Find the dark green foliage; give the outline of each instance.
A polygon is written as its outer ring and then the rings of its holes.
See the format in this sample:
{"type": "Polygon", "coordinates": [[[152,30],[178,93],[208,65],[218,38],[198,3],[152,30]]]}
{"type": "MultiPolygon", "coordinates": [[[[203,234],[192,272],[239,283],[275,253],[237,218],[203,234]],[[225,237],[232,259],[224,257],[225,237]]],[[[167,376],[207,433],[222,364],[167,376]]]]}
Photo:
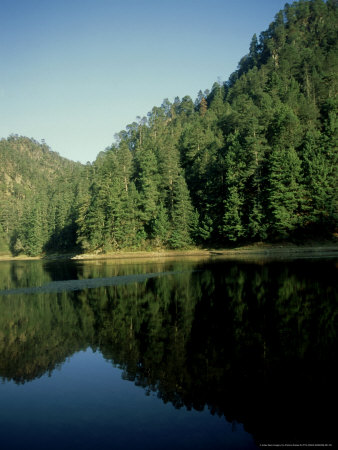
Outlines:
{"type": "Polygon", "coordinates": [[[32,256],[36,256],[47,250],[73,250],[75,246],[76,236],[75,217],[77,213],[77,189],[81,181],[81,174],[83,169],[79,163],[72,162],[60,157],[57,153],[53,152],[44,144],[40,144],[34,140],[18,136],[11,136],[7,139],[1,139],[0,144],[0,233],[1,250],[7,253],[11,250],[14,255],[22,253],[32,256]]]}
{"type": "Polygon", "coordinates": [[[268,191],[269,195],[268,199],[269,205],[269,210],[271,215],[270,222],[271,229],[277,236],[288,237],[291,231],[302,225],[302,208],[301,208],[303,196],[301,180],[302,180],[301,171],[301,162],[295,150],[292,148],[274,149],[270,156],[269,186],[268,191]]]}
{"type": "Polygon", "coordinates": [[[104,251],[115,250],[136,245],[137,233],[143,228],[138,209],[139,199],[134,184],[130,179],[132,160],[130,151],[124,144],[119,147],[112,147],[106,154],[99,157],[94,164],[92,169],[90,188],[83,201],[77,221],[78,229],[78,241],[84,250],[90,251],[103,249],[104,251]]]}
{"type": "Polygon", "coordinates": [[[153,236],[155,243],[156,247],[163,247],[167,245],[168,240],[170,232],[170,224],[168,216],[166,209],[162,203],[160,203],[157,209],[157,215],[153,222],[152,228],[153,232],[153,236]]]}
{"type": "Polygon", "coordinates": [[[11,246],[14,253],[24,252],[33,255],[49,249],[67,249],[77,244],[85,251],[104,251],[160,247],[183,248],[193,245],[225,245],[235,242],[272,239],[291,239],[297,236],[329,236],[334,232],[337,221],[337,75],[338,71],[337,32],[337,3],[333,0],[303,0],[286,6],[277,15],[267,30],[252,38],[248,54],[241,59],[237,69],[225,84],[215,83],[210,91],[199,91],[195,102],[188,96],[170,101],[166,98],[160,107],[154,107],[147,116],[129,125],[116,136],[116,144],[101,153],[92,165],[81,167],[59,157],[46,147],[26,138],[13,137],[0,141],[0,252],[11,246]]]}
{"type": "Polygon", "coordinates": [[[175,179],[174,190],[174,199],[171,217],[172,221],[172,226],[171,235],[169,241],[171,248],[183,248],[192,244],[191,235],[193,224],[193,212],[188,189],[183,174],[175,179]]]}

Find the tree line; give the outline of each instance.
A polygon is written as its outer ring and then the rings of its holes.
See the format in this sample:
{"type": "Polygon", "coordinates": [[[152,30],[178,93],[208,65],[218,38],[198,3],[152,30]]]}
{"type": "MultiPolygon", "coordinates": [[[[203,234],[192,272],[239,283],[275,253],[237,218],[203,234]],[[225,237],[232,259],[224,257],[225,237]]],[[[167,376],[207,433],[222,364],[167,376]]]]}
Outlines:
{"type": "MultiPolygon", "coordinates": [[[[40,211],[31,212],[44,202],[36,197],[30,209],[32,217],[22,217],[21,228],[12,239],[15,250],[32,254],[50,248],[79,248],[84,251],[113,251],[127,249],[171,248],[176,249],[199,245],[230,245],[244,242],[329,236],[334,232],[337,221],[337,26],[337,5],[335,0],[302,0],[286,7],[277,14],[267,30],[252,38],[248,54],[241,59],[237,69],[225,83],[214,83],[211,90],[200,91],[194,101],[188,96],[163,103],[116,135],[114,145],[99,154],[94,164],[71,169],[53,183],[53,204],[41,208],[48,213],[45,219],[40,211]],[[38,239],[40,244],[31,246],[38,239]]],[[[6,234],[3,215],[0,224],[2,235],[6,234]]]]}

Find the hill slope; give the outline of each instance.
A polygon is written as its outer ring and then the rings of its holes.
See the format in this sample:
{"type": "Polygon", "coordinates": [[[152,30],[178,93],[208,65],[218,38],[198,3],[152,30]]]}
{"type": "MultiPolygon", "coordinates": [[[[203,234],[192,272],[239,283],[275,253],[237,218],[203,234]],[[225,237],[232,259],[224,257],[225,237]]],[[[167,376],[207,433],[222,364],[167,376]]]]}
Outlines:
{"type": "Polygon", "coordinates": [[[85,250],[101,249],[138,248],[150,245],[180,248],[194,243],[227,245],[232,242],[273,239],[290,239],[322,236],[333,232],[337,218],[337,75],[338,71],[337,32],[337,1],[309,0],[288,5],[276,15],[275,20],[259,38],[253,37],[248,55],[242,58],[236,71],[223,86],[215,83],[211,91],[201,92],[194,103],[190,97],[178,98],[171,104],[167,99],[138,123],[130,124],[118,137],[117,144],[97,158],[91,186],[91,194],[79,217],[79,240],[85,250]]]}
{"type": "Polygon", "coordinates": [[[62,249],[72,245],[75,240],[74,215],[74,189],[81,171],[81,165],[68,160],[51,151],[46,145],[24,137],[12,136],[0,141],[0,251],[7,253],[10,248],[13,253],[24,252],[31,255],[39,254],[43,249],[56,247],[62,249]],[[68,237],[66,232],[68,226],[68,237]]]}

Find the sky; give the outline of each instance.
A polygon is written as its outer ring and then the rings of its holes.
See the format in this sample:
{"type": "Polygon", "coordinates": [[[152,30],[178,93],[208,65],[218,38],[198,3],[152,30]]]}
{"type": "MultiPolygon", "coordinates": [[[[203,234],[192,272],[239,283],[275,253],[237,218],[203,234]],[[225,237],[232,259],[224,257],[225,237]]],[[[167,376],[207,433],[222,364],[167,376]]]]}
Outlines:
{"type": "Polygon", "coordinates": [[[1,25],[0,30],[0,138],[7,138],[11,133],[31,137],[40,142],[44,140],[52,150],[67,158],[84,163],[95,160],[96,155],[114,143],[114,135],[131,123],[144,116],[155,106],[160,106],[166,97],[171,101],[176,97],[191,96],[194,101],[199,90],[210,89],[215,81],[224,82],[237,67],[238,62],[248,51],[252,36],[266,30],[279,10],[284,8],[285,0],[0,0],[1,25]]]}

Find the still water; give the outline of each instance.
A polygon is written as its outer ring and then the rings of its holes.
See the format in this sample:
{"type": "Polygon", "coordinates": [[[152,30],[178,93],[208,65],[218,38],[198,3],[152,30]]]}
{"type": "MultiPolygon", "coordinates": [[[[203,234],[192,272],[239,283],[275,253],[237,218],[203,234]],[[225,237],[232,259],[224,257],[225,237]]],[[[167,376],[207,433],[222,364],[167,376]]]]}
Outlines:
{"type": "Polygon", "coordinates": [[[337,259],[266,260],[187,259],[176,260],[138,261],[52,262],[44,261],[0,262],[0,449],[256,449],[268,444],[334,444],[335,418],[330,408],[336,405],[337,293],[336,289],[337,259]]]}

